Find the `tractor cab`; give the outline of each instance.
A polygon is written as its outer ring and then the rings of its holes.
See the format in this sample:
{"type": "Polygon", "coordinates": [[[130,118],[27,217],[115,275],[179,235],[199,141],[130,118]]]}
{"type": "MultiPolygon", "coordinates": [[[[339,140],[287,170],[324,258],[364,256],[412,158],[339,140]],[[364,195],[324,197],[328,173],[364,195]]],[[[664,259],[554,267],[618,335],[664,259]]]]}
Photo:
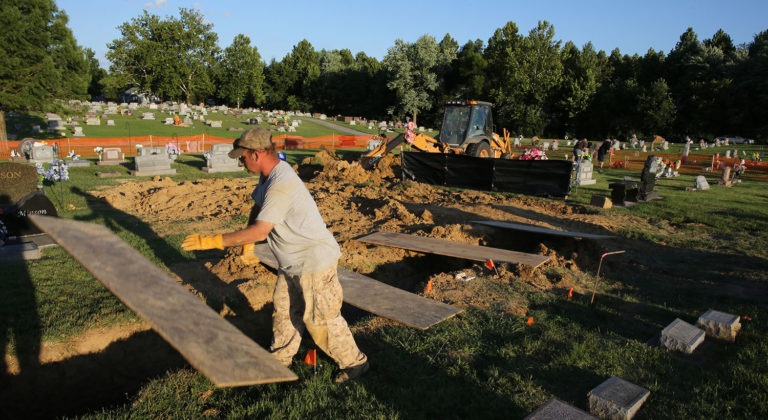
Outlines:
{"type": "Polygon", "coordinates": [[[445,109],[443,121],[439,138],[441,142],[454,147],[461,147],[465,149],[470,145],[492,137],[493,133],[492,104],[488,102],[470,100],[468,101],[450,101],[445,104],[445,109]]]}

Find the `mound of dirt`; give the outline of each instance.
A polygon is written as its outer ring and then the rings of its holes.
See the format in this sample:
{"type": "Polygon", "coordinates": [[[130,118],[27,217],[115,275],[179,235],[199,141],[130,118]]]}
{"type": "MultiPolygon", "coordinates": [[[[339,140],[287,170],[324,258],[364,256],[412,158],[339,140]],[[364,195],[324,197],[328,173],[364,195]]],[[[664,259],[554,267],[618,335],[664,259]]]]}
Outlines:
{"type": "MultiPolygon", "coordinates": [[[[399,157],[387,154],[379,160],[373,170],[366,171],[356,162],[345,161],[332,151],[323,150],[296,167],[297,173],[312,172],[315,176],[305,182],[330,230],[342,247],[341,265],[387,283],[457,305],[497,305],[504,301],[504,310],[510,313],[525,313],[527,303],[522,299],[515,301],[493,295],[480,281],[466,281],[458,272],[490,282],[526,284],[534,290],[579,286],[580,272],[594,270],[601,251],[599,245],[571,240],[560,241],[470,224],[474,220],[499,220],[588,233],[615,233],[620,227],[638,226],[655,233],[673,234],[673,227],[659,223],[650,226],[646,220],[623,214],[604,215],[563,201],[524,196],[509,197],[480,191],[447,189],[399,180],[399,157]],[[402,232],[465,243],[550,255],[550,261],[536,270],[526,266],[501,264],[497,266],[498,274],[475,262],[435,255],[425,255],[402,249],[362,244],[354,239],[375,231],[402,232]]],[[[239,227],[231,219],[250,213],[250,193],[258,181],[255,177],[232,179],[204,179],[177,183],[169,178],[156,178],[151,181],[127,182],[119,186],[93,193],[111,205],[146,221],[161,235],[231,231],[239,227]]],[[[203,268],[222,284],[228,286],[258,309],[270,301],[274,274],[263,267],[245,266],[238,258],[238,249],[227,251],[219,261],[208,262],[203,268]]],[[[200,294],[220,294],[206,299],[226,300],[227,287],[213,287],[197,284],[189,286],[200,294]]]]}

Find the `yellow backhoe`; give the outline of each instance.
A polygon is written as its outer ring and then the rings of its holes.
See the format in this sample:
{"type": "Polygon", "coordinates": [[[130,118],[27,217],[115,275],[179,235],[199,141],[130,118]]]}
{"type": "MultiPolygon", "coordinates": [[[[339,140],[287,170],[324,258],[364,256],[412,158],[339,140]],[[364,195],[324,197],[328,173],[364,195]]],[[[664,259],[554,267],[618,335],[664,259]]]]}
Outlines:
{"type": "Polygon", "coordinates": [[[509,157],[513,151],[508,131],[503,129],[503,137],[494,132],[491,103],[473,100],[465,101],[450,101],[445,104],[445,109],[440,133],[434,138],[422,133],[414,133],[408,129],[394,138],[380,145],[361,157],[361,164],[367,168],[373,167],[382,156],[404,143],[409,144],[411,148],[422,152],[464,154],[484,158],[494,158],[509,157]]]}

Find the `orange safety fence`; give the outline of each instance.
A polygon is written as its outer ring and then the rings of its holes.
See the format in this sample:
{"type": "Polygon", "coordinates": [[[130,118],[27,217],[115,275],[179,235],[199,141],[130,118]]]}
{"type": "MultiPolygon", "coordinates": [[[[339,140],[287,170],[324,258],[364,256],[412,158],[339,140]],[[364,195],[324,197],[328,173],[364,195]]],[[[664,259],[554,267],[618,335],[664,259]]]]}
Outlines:
{"type": "MultiPolygon", "coordinates": [[[[714,155],[709,155],[691,154],[686,157],[681,154],[655,154],[674,163],[675,161],[680,160],[681,164],[678,172],[682,174],[691,175],[699,175],[709,172],[719,174],[727,166],[732,167],[743,158],[727,158],[714,155]]],[[[641,172],[648,156],[654,154],[650,152],[628,151],[617,151],[612,154],[610,162],[610,166],[614,168],[621,168],[641,172]]],[[[746,167],[745,176],[753,179],[768,180],[768,161],[758,161],[744,158],[746,167]]]]}
{"type": "MultiPolygon", "coordinates": [[[[127,156],[137,155],[137,146],[167,146],[172,144],[182,153],[201,153],[209,149],[211,144],[224,143],[231,143],[234,139],[203,134],[186,136],[137,136],[114,138],[66,138],[52,139],[40,141],[58,148],[58,155],[64,157],[72,151],[77,155],[84,157],[97,157],[96,148],[117,147],[127,156]]],[[[309,149],[332,148],[365,148],[372,136],[343,136],[335,135],[306,138],[299,136],[280,135],[272,137],[277,149],[309,149]]],[[[7,147],[0,147],[0,159],[10,159],[12,150],[19,151],[18,148],[21,141],[7,141],[7,147]]]]}

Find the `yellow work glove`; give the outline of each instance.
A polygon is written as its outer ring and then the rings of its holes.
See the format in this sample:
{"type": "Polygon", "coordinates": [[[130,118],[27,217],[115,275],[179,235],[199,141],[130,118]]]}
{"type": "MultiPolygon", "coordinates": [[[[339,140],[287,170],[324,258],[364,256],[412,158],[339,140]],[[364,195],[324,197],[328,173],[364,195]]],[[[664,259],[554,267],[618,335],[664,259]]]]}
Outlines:
{"type": "Polygon", "coordinates": [[[255,245],[253,243],[242,245],[242,251],[240,256],[240,260],[246,265],[255,265],[260,262],[259,258],[255,255],[254,251],[255,245]]]}
{"type": "Polygon", "coordinates": [[[181,248],[186,251],[215,249],[224,249],[222,234],[212,235],[205,235],[193,234],[186,237],[182,243],[181,248]]]}

